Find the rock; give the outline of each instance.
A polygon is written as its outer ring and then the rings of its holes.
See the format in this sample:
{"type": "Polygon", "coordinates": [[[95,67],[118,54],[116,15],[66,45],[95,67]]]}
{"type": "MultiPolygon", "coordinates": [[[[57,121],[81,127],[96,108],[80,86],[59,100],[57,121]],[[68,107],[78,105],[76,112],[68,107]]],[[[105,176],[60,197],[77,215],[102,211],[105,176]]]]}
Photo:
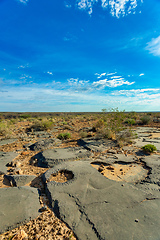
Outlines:
{"type": "Polygon", "coordinates": [[[37,142],[33,144],[28,146],[29,149],[34,151],[38,151],[42,150],[47,149],[54,146],[59,146],[61,144],[61,140],[54,138],[48,138],[50,139],[45,139],[37,142]]]}
{"type": "Polygon", "coordinates": [[[4,174],[7,173],[7,167],[6,165],[12,161],[12,160],[18,156],[18,154],[14,152],[0,152],[0,174],[4,174]]]}
{"type": "Polygon", "coordinates": [[[53,167],[53,166],[65,161],[69,161],[74,160],[86,158],[91,156],[93,154],[89,151],[88,151],[85,149],[77,147],[71,148],[73,147],[68,147],[70,148],[62,148],[52,149],[46,150],[41,153],[37,154],[34,158],[38,160],[38,166],[41,167],[53,167]]]}
{"type": "Polygon", "coordinates": [[[0,140],[0,146],[2,146],[8,144],[14,143],[15,142],[19,140],[17,139],[13,139],[15,138],[11,139],[4,139],[0,140]]]}
{"type": "Polygon", "coordinates": [[[150,172],[147,178],[146,180],[145,178],[145,182],[146,182],[159,185],[160,187],[160,176],[159,178],[160,174],[160,156],[158,155],[152,155],[150,156],[146,156],[141,158],[141,162],[142,160],[150,170],[150,172]]]}
{"type": "Polygon", "coordinates": [[[160,199],[154,199],[150,201],[153,196],[139,189],[134,185],[125,183],[122,188],[122,183],[107,179],[103,176],[87,162],[81,161],[72,162],[62,163],[49,170],[43,175],[43,179],[46,183],[46,192],[50,200],[53,210],[57,216],[69,225],[76,235],[79,240],[89,240],[87,239],[97,240],[101,239],[106,240],[116,240],[114,239],[122,240],[126,239],[129,240],[134,239],[141,240],[148,239],[149,235],[151,240],[160,239],[160,233],[159,229],[160,221],[160,216],[159,212],[160,204],[160,199]],[[47,182],[52,174],[63,169],[73,172],[74,178],[64,183],[58,183],[53,181],[47,182]],[[135,225],[135,219],[142,224],[135,225]]]}
{"type": "Polygon", "coordinates": [[[106,139],[97,139],[93,137],[92,138],[88,138],[84,140],[85,139],[80,139],[77,141],[78,145],[82,146],[88,150],[96,152],[102,152],[106,150],[110,147],[116,146],[116,142],[115,144],[113,141],[106,139]]]}
{"type": "Polygon", "coordinates": [[[108,149],[110,150],[107,150],[107,153],[116,154],[117,154],[117,151],[112,149],[108,149]]]}
{"type": "Polygon", "coordinates": [[[23,186],[31,182],[32,180],[36,178],[36,176],[34,175],[4,175],[5,178],[9,180],[12,184],[13,186],[18,187],[23,186]]]}
{"type": "Polygon", "coordinates": [[[137,132],[138,138],[136,139],[134,139],[133,146],[141,148],[143,146],[147,144],[151,144],[155,146],[156,147],[158,152],[160,152],[160,138],[150,138],[150,134],[154,132],[155,133],[159,133],[160,135],[160,131],[158,130],[157,129],[144,127],[145,128],[137,128],[135,131],[136,134],[137,132]]]}
{"type": "Polygon", "coordinates": [[[38,190],[36,188],[26,187],[21,187],[15,188],[17,187],[13,188],[1,188],[0,191],[0,234],[1,234],[7,231],[15,228],[22,224],[27,222],[35,218],[39,215],[39,211],[38,213],[40,207],[38,190]]]}
{"type": "Polygon", "coordinates": [[[121,162],[128,163],[135,162],[135,160],[137,160],[134,155],[130,155],[120,154],[116,154],[115,157],[117,158],[117,162],[121,162]]]}

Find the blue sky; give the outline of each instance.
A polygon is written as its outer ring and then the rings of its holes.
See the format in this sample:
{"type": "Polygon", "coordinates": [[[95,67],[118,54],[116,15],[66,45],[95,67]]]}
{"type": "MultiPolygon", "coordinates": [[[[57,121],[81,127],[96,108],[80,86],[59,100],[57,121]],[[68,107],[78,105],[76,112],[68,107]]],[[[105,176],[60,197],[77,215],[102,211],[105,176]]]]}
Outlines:
{"type": "Polygon", "coordinates": [[[99,111],[103,108],[109,109],[118,107],[119,110],[134,111],[160,111],[160,0],[154,0],[44,0],[0,0],[0,111],[33,111],[80,112],[99,111]]]}

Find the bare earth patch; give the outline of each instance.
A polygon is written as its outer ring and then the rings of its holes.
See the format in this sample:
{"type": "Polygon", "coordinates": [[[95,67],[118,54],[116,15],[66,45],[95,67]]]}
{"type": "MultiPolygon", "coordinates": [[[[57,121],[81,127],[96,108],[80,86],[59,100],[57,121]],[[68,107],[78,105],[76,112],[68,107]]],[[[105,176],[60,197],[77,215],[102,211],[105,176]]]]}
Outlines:
{"type": "Polygon", "coordinates": [[[52,174],[48,181],[48,182],[53,181],[63,183],[63,182],[67,182],[69,180],[73,179],[74,175],[71,171],[65,170],[61,170],[57,173],[52,174]]]}
{"type": "Polygon", "coordinates": [[[32,239],[43,240],[54,240],[52,239],[59,240],[76,240],[76,239],[72,231],[60,220],[59,220],[49,208],[47,208],[46,211],[42,212],[37,218],[33,220],[28,222],[28,223],[17,228],[9,232],[3,233],[5,234],[0,235],[0,239],[6,240],[11,239],[14,237],[13,239],[27,239],[32,240],[32,239]],[[20,238],[22,231],[24,236],[27,236],[24,238],[20,238]],[[18,237],[19,234],[19,238],[18,237]]]}
{"type": "Polygon", "coordinates": [[[156,138],[160,138],[160,133],[152,133],[150,137],[150,138],[154,138],[152,139],[156,138]]]}
{"type": "Polygon", "coordinates": [[[90,164],[99,171],[103,175],[109,179],[116,181],[134,182],[139,181],[143,179],[147,176],[148,170],[144,169],[142,165],[131,163],[133,164],[118,164],[116,163],[112,165],[106,165],[97,162],[95,163],[90,164]]]}

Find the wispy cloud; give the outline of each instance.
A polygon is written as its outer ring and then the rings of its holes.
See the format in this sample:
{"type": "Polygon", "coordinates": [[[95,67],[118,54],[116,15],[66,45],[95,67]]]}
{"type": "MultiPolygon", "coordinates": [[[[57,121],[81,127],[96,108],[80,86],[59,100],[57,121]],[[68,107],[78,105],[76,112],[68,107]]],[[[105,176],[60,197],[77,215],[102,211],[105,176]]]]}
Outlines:
{"type": "Polygon", "coordinates": [[[70,87],[71,86],[76,91],[85,91],[92,92],[96,90],[97,91],[104,89],[108,87],[111,88],[115,88],[119,86],[126,85],[131,85],[135,83],[136,82],[130,82],[126,80],[122,76],[114,75],[114,76],[112,75],[116,73],[108,73],[108,74],[104,72],[104,73],[99,74],[99,73],[94,74],[96,75],[98,80],[92,82],[88,80],[81,80],[78,78],[71,78],[67,80],[70,87]]]}
{"type": "Polygon", "coordinates": [[[153,92],[160,92],[160,88],[148,88],[144,89],[137,89],[125,90],[121,90],[113,92],[112,95],[118,95],[133,96],[139,96],[137,95],[141,96],[139,95],[143,96],[142,95],[144,96],[144,92],[145,94],[147,91],[147,96],[152,95],[153,95],[153,92]]]}
{"type": "Polygon", "coordinates": [[[139,76],[144,76],[144,73],[140,73],[142,74],[139,74],[139,76]]]}
{"type": "Polygon", "coordinates": [[[65,0],[64,4],[66,8],[71,8],[72,6],[70,2],[66,1],[65,0]]]}
{"type": "Polygon", "coordinates": [[[53,73],[49,71],[48,70],[47,74],[52,75],[53,75],[53,73]]]}
{"type": "Polygon", "coordinates": [[[77,0],[77,6],[78,8],[84,10],[88,10],[86,11],[90,14],[92,14],[93,9],[93,5],[97,2],[99,1],[97,0],[77,0]]]}
{"type": "Polygon", "coordinates": [[[160,56],[160,36],[156,37],[158,38],[152,38],[152,40],[151,41],[147,43],[146,50],[147,50],[152,54],[156,56],[160,56]]]}
{"type": "MultiPolygon", "coordinates": [[[[27,87],[22,86],[6,88],[6,87],[1,90],[0,99],[0,111],[10,111],[14,109],[17,111],[81,111],[101,111],[102,108],[117,107],[121,110],[125,109],[127,111],[155,111],[159,109],[160,101],[160,89],[138,89],[115,91],[106,94],[105,92],[78,92],[70,91],[70,89],[59,89],[37,85],[31,85],[27,87]],[[125,94],[127,93],[132,93],[129,95],[125,94]],[[23,107],[25,103],[25,108],[23,107]]],[[[80,82],[78,81],[72,81],[75,82],[80,82]]]]}
{"type": "Polygon", "coordinates": [[[100,90],[106,88],[104,87],[109,87],[113,88],[124,85],[131,85],[135,83],[136,82],[130,82],[123,79],[125,78],[116,78],[118,79],[114,78],[116,79],[110,79],[112,80],[105,79],[94,82],[93,83],[93,87],[95,87],[95,88],[100,90]]]}
{"type": "Polygon", "coordinates": [[[27,0],[17,0],[20,2],[24,4],[25,4],[29,1],[27,0]]]}
{"type": "Polygon", "coordinates": [[[109,9],[110,12],[112,16],[119,18],[119,17],[127,15],[132,13],[134,14],[138,5],[139,4],[143,3],[143,0],[81,0],[77,0],[77,7],[80,9],[85,10],[90,14],[92,14],[93,10],[93,5],[99,1],[101,1],[101,5],[103,9],[109,9]]]}
{"type": "Polygon", "coordinates": [[[131,85],[135,83],[136,82],[130,82],[126,80],[125,79],[125,78],[121,76],[115,75],[117,73],[102,73],[100,74],[96,73],[95,75],[99,76],[96,78],[101,80],[95,81],[93,82],[92,87],[96,88],[98,90],[104,89],[106,87],[114,88],[119,86],[126,85],[131,85]]]}

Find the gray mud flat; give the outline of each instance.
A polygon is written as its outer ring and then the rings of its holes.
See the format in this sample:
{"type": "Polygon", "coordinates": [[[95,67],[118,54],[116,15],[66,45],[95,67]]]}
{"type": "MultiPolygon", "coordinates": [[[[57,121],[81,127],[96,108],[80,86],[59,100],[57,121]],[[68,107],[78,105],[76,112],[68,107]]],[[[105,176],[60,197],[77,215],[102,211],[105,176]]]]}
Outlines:
{"type": "Polygon", "coordinates": [[[12,229],[16,228],[18,226],[31,220],[35,218],[39,215],[39,211],[40,207],[38,190],[34,188],[28,187],[14,187],[12,188],[1,188],[0,191],[0,234],[12,229]]]}
{"type": "Polygon", "coordinates": [[[49,197],[53,210],[58,217],[68,224],[80,240],[87,240],[89,239],[96,240],[156,240],[160,239],[160,213],[158,209],[160,209],[160,199],[149,193],[136,187],[135,185],[121,182],[117,182],[106,178],[102,175],[87,162],[81,161],[62,163],[48,170],[43,176],[43,181],[46,182],[46,192],[49,197]],[[61,170],[67,170],[73,173],[74,178],[64,183],[58,183],[54,181],[48,182],[51,175],[61,170]]]}

